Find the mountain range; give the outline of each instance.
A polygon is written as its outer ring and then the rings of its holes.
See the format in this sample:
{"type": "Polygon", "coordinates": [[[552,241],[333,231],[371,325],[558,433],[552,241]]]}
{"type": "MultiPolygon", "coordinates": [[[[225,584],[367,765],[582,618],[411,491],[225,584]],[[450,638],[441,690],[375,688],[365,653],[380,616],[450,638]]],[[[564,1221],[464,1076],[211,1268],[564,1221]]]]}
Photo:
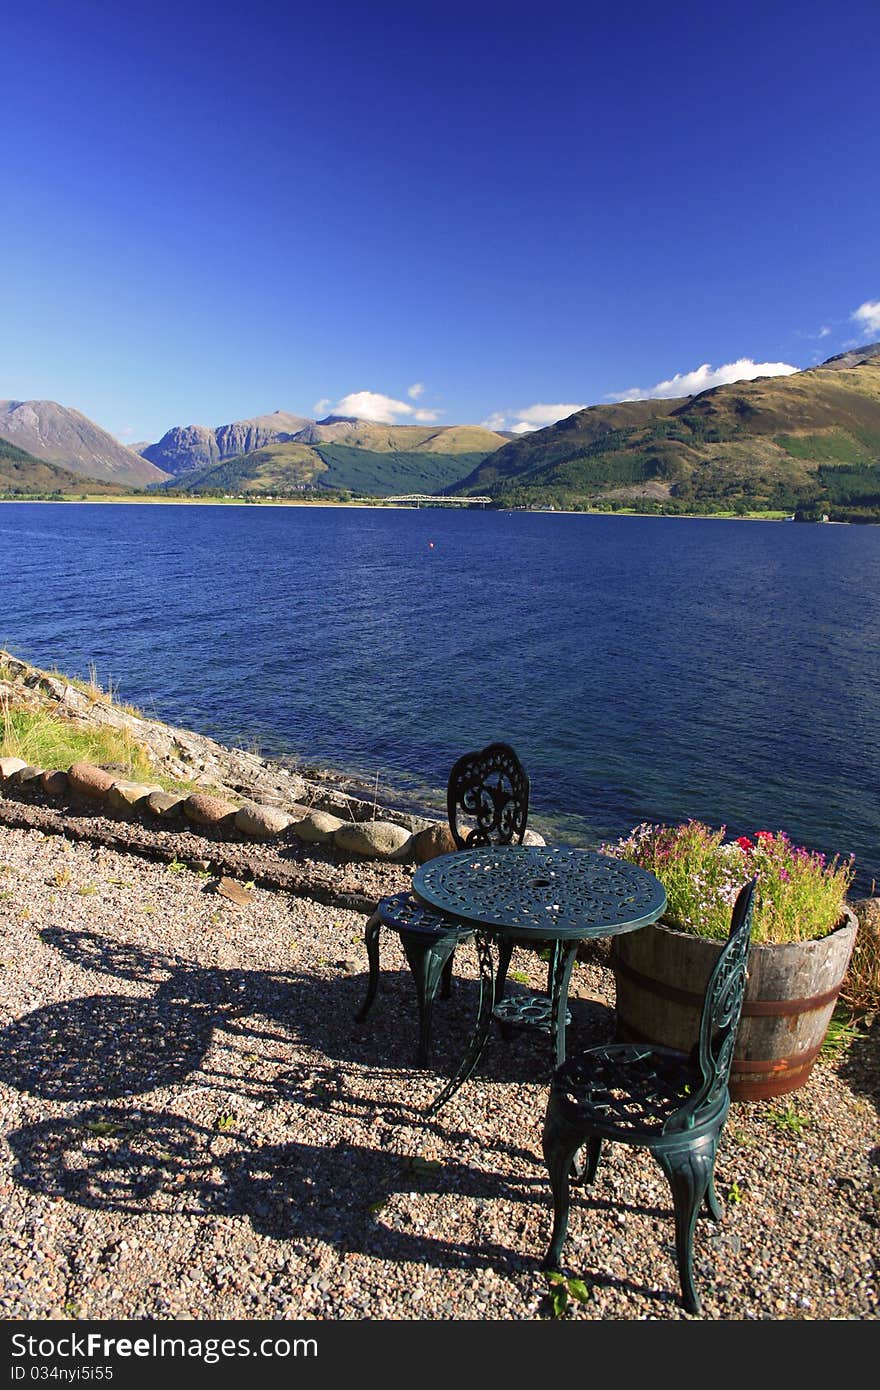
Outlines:
{"type": "Polygon", "coordinates": [[[511,438],[479,426],[434,426],[388,425],[344,417],[329,417],[318,421],[281,411],[213,428],[195,425],[173,427],[156,443],[129,448],[75,410],[51,401],[0,402],[0,491],[16,495],[86,493],[90,479],[101,483],[100,492],[162,489],[200,493],[299,496],[318,490],[325,493],[355,492],[361,495],[384,496],[415,491],[432,495],[463,479],[493,450],[502,447],[511,438]]]}
{"type": "Polygon", "coordinates": [[[682,512],[767,510],[845,512],[855,519],[880,520],[880,342],[845,351],[816,366],[790,375],[736,382],[678,399],[645,399],[589,407],[541,430],[514,436],[475,426],[386,425],[342,416],[313,420],[281,410],[213,428],[195,425],[173,427],[158,442],[129,448],[74,409],[49,401],[0,401],[0,493],[19,496],[166,490],[191,494],[298,497],[389,496],[414,492],[464,498],[489,494],[497,506],[682,512]]]}

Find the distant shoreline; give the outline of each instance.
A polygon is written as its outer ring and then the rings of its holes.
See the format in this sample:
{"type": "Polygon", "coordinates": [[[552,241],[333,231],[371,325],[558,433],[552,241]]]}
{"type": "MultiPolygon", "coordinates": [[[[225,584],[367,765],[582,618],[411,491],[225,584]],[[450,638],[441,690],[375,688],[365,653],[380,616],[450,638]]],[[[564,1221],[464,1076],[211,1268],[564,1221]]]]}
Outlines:
{"type": "MultiPolygon", "coordinates": [[[[303,500],[285,499],[249,501],[242,498],[138,497],[124,497],[97,495],[87,495],[80,497],[54,498],[0,497],[0,503],[38,503],[48,505],[92,504],[111,505],[174,505],[191,506],[305,508],[335,508],[377,510],[436,510],[467,510],[530,515],[553,515],[591,517],[672,519],[685,520],[787,521],[788,514],[749,513],[740,515],[726,512],[686,513],[642,512],[632,510],[607,511],[603,509],[584,510],[561,508],[456,507],[440,504],[434,507],[427,503],[418,507],[403,503],[376,501],[303,500]]],[[[849,522],[805,523],[808,524],[849,525],[849,522]]]]}

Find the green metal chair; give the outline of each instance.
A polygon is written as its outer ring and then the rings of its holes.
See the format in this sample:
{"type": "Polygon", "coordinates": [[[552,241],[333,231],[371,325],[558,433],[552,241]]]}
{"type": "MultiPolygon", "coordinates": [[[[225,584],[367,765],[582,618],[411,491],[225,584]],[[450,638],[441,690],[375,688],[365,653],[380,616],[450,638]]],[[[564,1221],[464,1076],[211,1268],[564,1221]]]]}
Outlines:
{"type": "Polygon", "coordinates": [[[589,1049],[567,1059],[553,1074],[543,1131],[543,1153],[549,1172],[554,1208],[552,1236],[543,1264],[546,1269],[557,1271],[568,1226],[571,1181],[582,1176],[587,1185],[594,1181],[603,1140],[644,1147],[652,1152],[669,1181],[674,1205],[677,1261],[684,1307],[693,1314],[702,1311],[693,1276],[693,1233],[704,1198],[710,1216],[717,1222],[722,1215],[714,1185],[714,1170],[718,1141],[730,1108],[729,1077],[744,994],[756,879],[741,888],[733,909],[729,935],[707,983],[697,1045],[690,1055],[652,1044],[620,1043],[589,1049]],[[578,1166],[575,1156],[586,1145],[586,1164],[578,1166]]]}
{"type": "MultiPolygon", "coordinates": [[[[415,983],[420,1023],[417,1064],[425,1067],[430,1061],[433,1003],[438,994],[448,999],[451,989],[454,947],[475,935],[473,927],[451,919],[419,902],[412,893],[404,891],[382,898],[364,928],[369,965],[369,978],[366,998],[355,1019],[360,1024],[366,1019],[377,993],[379,978],[379,933],[382,926],[398,932],[415,983]]],[[[451,833],[458,849],[522,842],[525,835],[529,802],[530,781],[514,749],[508,743],[494,742],[481,749],[461,756],[452,767],[447,787],[447,812],[451,833]]],[[[499,961],[496,997],[502,994],[512,949],[506,947],[499,961]]]]}

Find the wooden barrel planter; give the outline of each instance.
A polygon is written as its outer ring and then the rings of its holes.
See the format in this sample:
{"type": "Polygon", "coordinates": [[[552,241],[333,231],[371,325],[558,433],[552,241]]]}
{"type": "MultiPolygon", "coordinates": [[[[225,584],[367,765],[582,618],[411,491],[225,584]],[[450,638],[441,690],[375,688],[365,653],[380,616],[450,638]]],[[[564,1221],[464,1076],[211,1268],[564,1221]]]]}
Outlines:
{"type": "MultiPolygon", "coordinates": [[[[778,1096],[804,1086],[821,1048],[852,953],[857,930],[857,917],[849,908],[842,923],[825,938],[801,943],[750,945],[745,1001],[736,1041],[730,1084],[731,1098],[740,1102],[778,1096]]],[[[709,976],[723,944],[672,929],[661,922],[615,938],[610,960],[615,974],[618,1036],[623,1040],[648,1041],[689,1052],[697,1041],[701,1006],[709,976]]]]}

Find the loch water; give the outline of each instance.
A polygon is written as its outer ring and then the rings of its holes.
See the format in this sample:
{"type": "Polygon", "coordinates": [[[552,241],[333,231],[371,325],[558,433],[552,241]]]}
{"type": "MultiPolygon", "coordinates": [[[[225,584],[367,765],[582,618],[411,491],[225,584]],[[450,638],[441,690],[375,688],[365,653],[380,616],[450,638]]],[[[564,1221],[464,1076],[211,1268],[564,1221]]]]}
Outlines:
{"type": "Polygon", "coordinates": [[[880,877],[880,527],[432,508],[24,503],[0,503],[0,645],[37,665],[96,679],[148,715],[314,769],[336,769],[381,803],[443,815],[447,771],[459,753],[499,738],[514,744],[532,779],[531,825],[562,843],[595,846],[643,821],[670,822],[695,817],[736,834],[782,829],[809,848],[856,856],[857,886],[867,893],[880,877]]]}

